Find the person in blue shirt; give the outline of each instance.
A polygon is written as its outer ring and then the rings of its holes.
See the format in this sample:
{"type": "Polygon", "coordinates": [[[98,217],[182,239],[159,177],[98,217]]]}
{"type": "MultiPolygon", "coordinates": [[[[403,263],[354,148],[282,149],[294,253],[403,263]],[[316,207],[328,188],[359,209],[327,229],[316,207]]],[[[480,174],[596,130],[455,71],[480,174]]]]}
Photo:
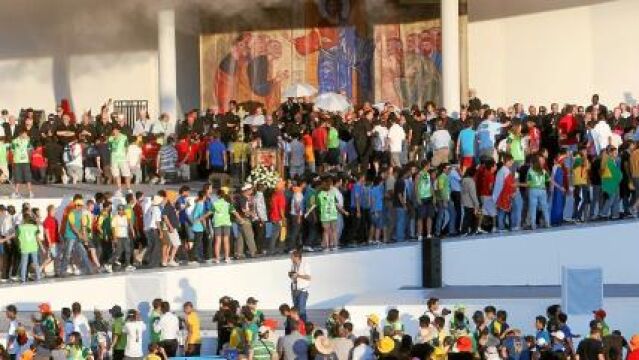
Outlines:
{"type": "Polygon", "coordinates": [[[462,172],[467,168],[473,166],[475,157],[475,144],[476,132],[473,128],[473,119],[467,119],[464,123],[464,129],[460,132],[458,140],[457,145],[456,153],[460,163],[460,167],[462,172]]]}
{"type": "Polygon", "coordinates": [[[179,197],[176,199],[175,206],[178,211],[178,218],[180,226],[179,231],[180,237],[187,240],[187,254],[191,248],[193,240],[193,234],[191,230],[191,225],[187,210],[189,206],[188,199],[190,196],[190,189],[187,185],[180,187],[179,191],[179,197]]]}
{"type": "Polygon", "coordinates": [[[199,191],[189,219],[189,224],[190,231],[193,235],[192,256],[193,260],[199,262],[203,262],[204,256],[204,248],[203,244],[205,237],[206,224],[205,215],[206,214],[205,205],[206,191],[199,191]]]}
{"type": "Polygon", "coordinates": [[[536,335],[535,337],[537,342],[541,339],[545,340],[545,344],[550,344],[550,335],[546,329],[546,325],[547,321],[546,317],[540,315],[536,317],[535,323],[536,331],[536,335]]]}
{"type": "Polygon", "coordinates": [[[227,168],[227,149],[223,142],[222,142],[217,134],[214,134],[212,139],[209,143],[206,152],[207,166],[212,172],[219,173],[226,172],[227,168]]]}

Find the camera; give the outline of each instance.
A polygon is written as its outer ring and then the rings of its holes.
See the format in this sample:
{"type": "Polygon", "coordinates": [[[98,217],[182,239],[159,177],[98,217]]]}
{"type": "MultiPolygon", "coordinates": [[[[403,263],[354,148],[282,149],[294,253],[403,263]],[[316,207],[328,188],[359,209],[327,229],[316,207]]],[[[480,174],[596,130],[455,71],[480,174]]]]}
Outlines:
{"type": "Polygon", "coordinates": [[[451,314],[452,312],[452,311],[446,308],[443,308],[441,312],[442,316],[446,316],[451,314]]]}

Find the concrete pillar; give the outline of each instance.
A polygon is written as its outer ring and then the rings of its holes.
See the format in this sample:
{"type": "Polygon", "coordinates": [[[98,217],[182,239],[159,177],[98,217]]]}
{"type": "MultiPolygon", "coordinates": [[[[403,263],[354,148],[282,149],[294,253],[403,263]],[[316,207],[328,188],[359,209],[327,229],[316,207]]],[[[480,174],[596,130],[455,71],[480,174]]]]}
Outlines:
{"type": "Polygon", "coordinates": [[[442,69],[443,91],[443,106],[447,109],[449,114],[458,114],[460,110],[461,95],[460,70],[460,51],[459,28],[459,0],[441,0],[442,47],[442,69]]]}
{"type": "Polygon", "coordinates": [[[158,73],[159,95],[159,109],[161,113],[168,113],[172,121],[176,121],[177,115],[177,76],[176,53],[176,18],[174,9],[163,9],[158,12],[158,73]]]}

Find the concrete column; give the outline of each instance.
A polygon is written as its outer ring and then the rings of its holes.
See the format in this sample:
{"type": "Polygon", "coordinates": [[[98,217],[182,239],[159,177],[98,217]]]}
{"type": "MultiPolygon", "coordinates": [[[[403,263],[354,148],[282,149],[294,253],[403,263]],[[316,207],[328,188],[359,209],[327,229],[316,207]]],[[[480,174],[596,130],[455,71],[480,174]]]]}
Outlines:
{"type": "Polygon", "coordinates": [[[163,9],[158,12],[158,73],[159,95],[159,109],[161,113],[168,113],[172,121],[176,121],[177,115],[177,76],[176,53],[176,21],[174,9],[163,9]]]}
{"type": "Polygon", "coordinates": [[[460,95],[461,90],[460,75],[460,51],[459,28],[459,0],[441,0],[442,47],[442,69],[443,91],[443,106],[447,109],[449,114],[459,113],[460,109],[460,95]]]}

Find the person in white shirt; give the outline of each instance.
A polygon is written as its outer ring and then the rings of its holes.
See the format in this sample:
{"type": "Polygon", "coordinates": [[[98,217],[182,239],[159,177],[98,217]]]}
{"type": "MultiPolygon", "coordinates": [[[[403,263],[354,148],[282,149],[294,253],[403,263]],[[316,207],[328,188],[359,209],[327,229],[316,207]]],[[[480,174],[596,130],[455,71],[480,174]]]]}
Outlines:
{"type": "Polygon", "coordinates": [[[80,333],[82,339],[82,343],[87,345],[91,344],[91,333],[89,324],[88,320],[85,315],[82,314],[81,305],[77,302],[73,302],[71,309],[72,313],[72,317],[73,331],[80,333]]]}
{"type": "Polygon", "coordinates": [[[303,261],[302,256],[302,252],[299,250],[294,250],[291,254],[292,267],[288,275],[291,280],[291,286],[293,306],[299,310],[300,317],[306,322],[306,303],[308,299],[311,277],[311,272],[310,267],[307,261],[303,261]]]}
{"type": "Polygon", "coordinates": [[[83,156],[82,145],[74,138],[67,146],[64,151],[63,156],[66,169],[69,179],[72,184],[76,184],[82,181],[83,177],[83,156]]]}
{"type": "Polygon", "coordinates": [[[16,355],[17,345],[16,341],[17,339],[17,330],[19,326],[19,322],[17,320],[17,310],[16,306],[11,304],[5,308],[5,313],[6,317],[9,322],[9,326],[6,335],[6,350],[9,355],[14,359],[16,355]]]}
{"type": "Polygon", "coordinates": [[[159,267],[161,260],[161,252],[160,233],[162,217],[160,207],[163,202],[163,197],[156,195],[153,196],[151,206],[145,211],[143,221],[144,230],[147,241],[147,250],[145,254],[145,261],[149,267],[159,267]]]}
{"type": "Polygon", "coordinates": [[[114,242],[116,242],[116,246],[109,263],[105,267],[108,273],[112,272],[112,265],[120,266],[119,260],[124,254],[124,267],[125,271],[132,271],[136,269],[130,263],[132,247],[131,241],[134,237],[135,232],[132,224],[125,213],[125,205],[119,204],[117,207],[117,213],[112,218],[111,224],[114,242]]]}
{"type": "Polygon", "coordinates": [[[167,357],[175,357],[178,345],[179,327],[179,321],[176,315],[170,311],[170,306],[168,302],[162,302],[161,309],[162,314],[157,321],[153,324],[154,331],[160,334],[160,344],[165,350],[167,357]]]}
{"type": "Polygon", "coordinates": [[[596,153],[599,154],[611,144],[612,140],[612,132],[610,127],[603,116],[597,123],[591,131],[591,135],[595,146],[596,153]]]}
{"type": "Polygon", "coordinates": [[[141,141],[141,137],[138,137],[138,139],[130,144],[127,149],[127,161],[133,177],[132,181],[134,184],[138,184],[142,182],[142,176],[141,163],[142,151],[140,145],[141,141]]]}
{"type": "Polygon", "coordinates": [[[436,167],[443,163],[448,163],[450,151],[450,147],[452,139],[448,130],[444,128],[442,120],[437,120],[436,131],[432,133],[430,140],[433,151],[433,157],[431,163],[432,167],[436,167]]]}
{"type": "MultiPolygon", "coordinates": [[[[391,166],[401,166],[401,155],[403,144],[406,138],[406,134],[404,128],[400,125],[400,121],[398,118],[393,124],[390,128],[388,132],[388,146],[390,150],[391,156],[391,166]]],[[[396,118],[393,112],[389,117],[389,121],[396,119],[396,118]]]]}
{"type": "Polygon", "coordinates": [[[123,328],[123,332],[126,336],[126,346],[124,352],[125,359],[140,359],[144,356],[143,347],[144,331],[145,333],[147,327],[145,323],[141,320],[138,312],[132,309],[128,311],[127,315],[126,322],[123,328]]]}

